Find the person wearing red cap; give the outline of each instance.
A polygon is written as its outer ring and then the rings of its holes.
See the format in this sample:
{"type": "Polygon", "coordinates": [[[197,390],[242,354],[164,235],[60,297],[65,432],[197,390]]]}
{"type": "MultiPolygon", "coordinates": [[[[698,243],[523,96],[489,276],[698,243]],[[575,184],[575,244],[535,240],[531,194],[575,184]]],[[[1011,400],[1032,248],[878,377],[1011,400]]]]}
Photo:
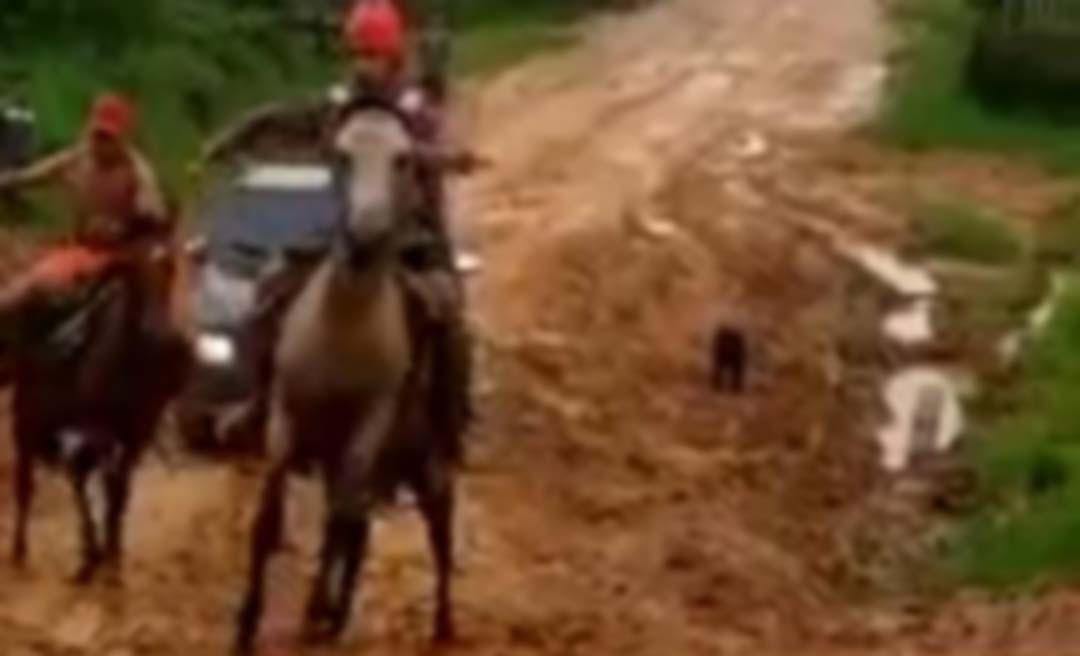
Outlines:
{"type": "MultiPolygon", "coordinates": [[[[350,85],[336,89],[329,107],[324,103],[300,112],[311,123],[321,123],[323,136],[337,128],[352,109],[361,106],[380,105],[402,118],[413,137],[413,153],[424,207],[415,218],[420,226],[435,237],[436,247],[431,254],[433,266],[422,272],[413,271],[414,279],[449,274],[451,283],[432,285],[457,298],[443,300],[456,308],[452,316],[433,320],[434,357],[450,384],[463,398],[445,400],[458,407],[449,411],[460,417],[470,417],[468,339],[462,318],[465,292],[456,272],[454,251],[445,219],[443,182],[446,172],[468,173],[484,161],[469,152],[450,145],[445,123],[445,90],[442,80],[422,75],[419,85],[410,84],[407,75],[409,34],[406,18],[392,0],[358,0],[346,16],[342,30],[343,44],[350,57],[350,85]]],[[[252,398],[224,422],[225,440],[244,444],[265,431],[272,374],[272,359],[279,323],[292,299],[298,294],[309,271],[289,271],[287,266],[277,280],[266,282],[260,292],[260,302],[253,321],[253,342],[261,371],[252,398]]],[[[243,142],[244,136],[268,127],[281,110],[276,106],[252,115],[242,126],[210,149],[210,155],[228,151],[232,144],[243,142]]]]}
{"type": "Polygon", "coordinates": [[[365,93],[386,94],[387,100],[392,100],[400,85],[406,61],[407,43],[407,31],[405,19],[391,0],[359,0],[346,17],[343,32],[345,46],[352,57],[356,83],[362,86],[365,93]]]}
{"type": "MultiPolygon", "coordinates": [[[[471,367],[469,337],[464,321],[465,290],[458,271],[455,250],[447,222],[444,181],[448,173],[467,174],[486,162],[455,142],[448,128],[448,107],[445,81],[440,72],[423,66],[418,79],[408,79],[406,63],[410,39],[404,14],[392,0],[358,0],[345,22],[345,43],[353,58],[353,87],[350,100],[341,108],[345,115],[353,104],[373,101],[384,103],[403,118],[413,137],[413,155],[416,165],[417,182],[423,201],[416,219],[420,227],[435,238],[436,246],[428,255],[431,259],[411,275],[434,296],[455,309],[450,314],[432,318],[429,328],[435,377],[442,391],[440,400],[445,406],[439,413],[449,422],[469,422],[472,415],[470,394],[471,367]]],[[[455,450],[463,448],[460,443],[452,445],[455,450]]]]}
{"type": "Polygon", "coordinates": [[[0,290],[0,317],[38,292],[60,290],[76,282],[93,277],[107,266],[113,253],[129,244],[136,232],[143,234],[167,222],[167,214],[164,199],[153,170],[146,159],[131,142],[136,123],[136,111],[132,103],[121,95],[109,93],[99,97],[91,109],[83,135],[75,145],[22,169],[0,175],[0,192],[54,184],[64,192],[74,223],[75,244],[50,250],[27,272],[0,290]]]}

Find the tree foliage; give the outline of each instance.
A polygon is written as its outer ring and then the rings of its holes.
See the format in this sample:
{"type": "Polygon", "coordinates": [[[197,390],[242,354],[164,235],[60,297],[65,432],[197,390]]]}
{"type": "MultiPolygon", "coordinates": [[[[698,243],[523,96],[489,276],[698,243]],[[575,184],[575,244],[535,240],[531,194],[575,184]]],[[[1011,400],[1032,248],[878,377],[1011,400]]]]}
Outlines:
{"type": "Polygon", "coordinates": [[[104,89],[115,89],[133,95],[141,107],[144,141],[174,174],[196,151],[201,135],[247,105],[274,95],[293,93],[295,85],[318,85],[329,62],[315,53],[314,42],[304,33],[289,30],[287,16],[290,0],[4,0],[4,11],[0,13],[0,98],[11,95],[26,100],[38,114],[41,137],[47,148],[69,139],[77,131],[92,97],[104,89]]]}

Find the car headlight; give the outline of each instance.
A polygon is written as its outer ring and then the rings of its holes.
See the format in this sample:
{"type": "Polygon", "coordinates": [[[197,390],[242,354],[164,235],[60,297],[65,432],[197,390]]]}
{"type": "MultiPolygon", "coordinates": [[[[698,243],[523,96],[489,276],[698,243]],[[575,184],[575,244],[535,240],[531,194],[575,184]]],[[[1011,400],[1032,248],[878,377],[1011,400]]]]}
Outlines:
{"type": "Polygon", "coordinates": [[[198,337],[196,343],[196,353],[199,360],[204,363],[215,366],[227,366],[233,364],[236,358],[236,347],[234,341],[228,336],[219,334],[205,333],[198,337]]]}

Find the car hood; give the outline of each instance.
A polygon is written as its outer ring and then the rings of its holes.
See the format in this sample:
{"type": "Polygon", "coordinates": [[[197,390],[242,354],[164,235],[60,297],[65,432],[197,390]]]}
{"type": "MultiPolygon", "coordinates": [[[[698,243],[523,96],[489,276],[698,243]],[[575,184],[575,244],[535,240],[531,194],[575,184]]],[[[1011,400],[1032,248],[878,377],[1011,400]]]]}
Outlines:
{"type": "Polygon", "coordinates": [[[199,329],[231,332],[239,328],[247,319],[254,310],[258,279],[233,273],[213,262],[209,262],[200,269],[194,292],[194,310],[199,329]]]}

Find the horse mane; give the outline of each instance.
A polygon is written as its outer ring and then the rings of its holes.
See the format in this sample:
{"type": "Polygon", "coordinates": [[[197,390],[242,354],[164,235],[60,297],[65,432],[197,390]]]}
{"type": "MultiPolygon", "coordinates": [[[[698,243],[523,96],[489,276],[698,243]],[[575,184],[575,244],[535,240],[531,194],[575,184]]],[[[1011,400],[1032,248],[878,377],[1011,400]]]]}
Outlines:
{"type": "Polygon", "coordinates": [[[369,112],[380,112],[395,116],[407,130],[410,123],[409,118],[401,108],[394,103],[382,98],[370,94],[356,96],[351,99],[341,108],[338,123],[340,127],[350,120],[355,114],[369,112]]]}

